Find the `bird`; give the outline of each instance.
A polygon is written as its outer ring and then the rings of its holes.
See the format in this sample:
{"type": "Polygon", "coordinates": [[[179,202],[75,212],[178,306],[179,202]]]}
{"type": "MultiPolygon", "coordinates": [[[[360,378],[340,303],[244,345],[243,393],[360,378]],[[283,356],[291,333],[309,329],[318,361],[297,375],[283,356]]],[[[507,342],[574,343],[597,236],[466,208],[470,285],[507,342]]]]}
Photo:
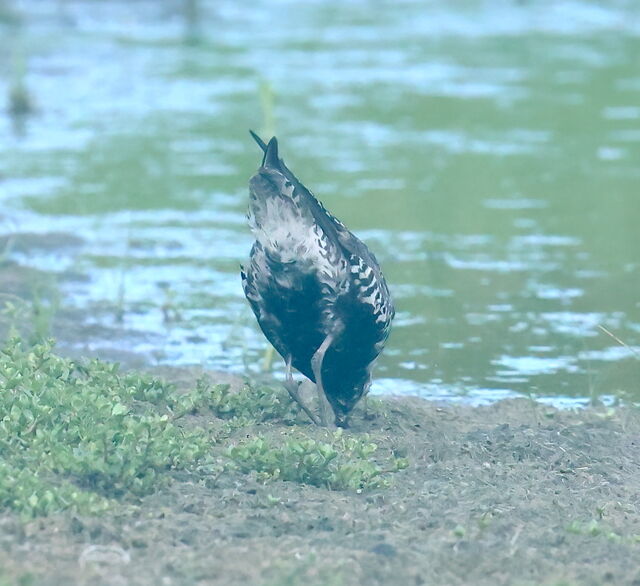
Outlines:
{"type": "Polygon", "coordinates": [[[243,290],[264,335],[286,362],[285,388],[313,422],[319,425],[331,425],[328,403],[333,413],[335,426],[347,427],[353,407],[370,391],[372,369],[388,338],[395,310],[387,284],[375,255],[302,184],[279,157],[277,137],[272,137],[267,143],[251,130],[251,135],[263,152],[261,165],[249,182],[248,223],[255,239],[246,267],[240,266],[243,290]],[[292,367],[316,384],[320,402],[319,418],[302,400],[292,374],[292,367]]]}

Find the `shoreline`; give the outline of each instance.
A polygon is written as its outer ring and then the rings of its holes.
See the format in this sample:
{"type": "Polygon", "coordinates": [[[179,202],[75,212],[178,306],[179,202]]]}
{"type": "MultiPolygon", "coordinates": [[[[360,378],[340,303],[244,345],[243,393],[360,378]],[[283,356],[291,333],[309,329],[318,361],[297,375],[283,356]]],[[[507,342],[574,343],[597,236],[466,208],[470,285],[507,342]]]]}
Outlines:
{"type": "MultiPolygon", "coordinates": [[[[315,427],[280,406],[266,419],[220,419],[204,400],[180,419],[185,429],[227,429],[209,447],[217,459],[261,437],[274,453],[294,440],[344,448],[344,441],[373,445],[376,453],[365,457],[383,470],[383,483],[333,489],[303,480],[285,480],[264,468],[227,468],[212,475],[205,467],[167,473],[166,481],[139,498],[125,493],[100,514],[82,514],[69,510],[26,521],[10,511],[1,513],[0,583],[75,584],[351,584],[633,584],[640,580],[640,571],[634,562],[640,546],[640,411],[632,406],[561,411],[523,398],[478,407],[438,404],[419,399],[396,397],[375,400],[368,419],[357,409],[352,426],[337,442],[333,431],[315,427]],[[408,466],[389,468],[401,458],[408,466]]],[[[164,371],[184,393],[198,384],[200,372],[164,371]]],[[[350,452],[346,462],[363,462],[350,452]]]]}

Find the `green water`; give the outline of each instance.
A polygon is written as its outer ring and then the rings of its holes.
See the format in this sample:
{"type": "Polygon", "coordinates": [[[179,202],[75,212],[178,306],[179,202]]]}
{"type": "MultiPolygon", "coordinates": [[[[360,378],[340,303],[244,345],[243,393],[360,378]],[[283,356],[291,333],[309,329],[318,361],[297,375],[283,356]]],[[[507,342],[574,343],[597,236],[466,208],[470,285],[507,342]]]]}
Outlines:
{"type": "Polygon", "coordinates": [[[93,349],[120,348],[142,353],[152,362],[195,363],[239,372],[258,369],[266,346],[242,295],[237,267],[247,256],[251,241],[244,217],[248,179],[261,158],[246,129],[278,133],[285,161],[334,213],[369,243],[383,266],[398,308],[394,330],[378,368],[373,390],[479,402],[529,392],[563,404],[640,392],[640,322],[640,8],[632,1],[322,2],[41,1],[0,5],[0,101],[22,82],[33,106],[34,114],[20,119],[0,111],[0,234],[60,233],[74,236],[74,246],[55,244],[28,253],[10,250],[9,260],[57,274],[72,273],[80,278],[60,281],[62,304],[106,334],[76,343],[93,349]],[[603,325],[631,348],[625,348],[598,328],[603,325]]]}

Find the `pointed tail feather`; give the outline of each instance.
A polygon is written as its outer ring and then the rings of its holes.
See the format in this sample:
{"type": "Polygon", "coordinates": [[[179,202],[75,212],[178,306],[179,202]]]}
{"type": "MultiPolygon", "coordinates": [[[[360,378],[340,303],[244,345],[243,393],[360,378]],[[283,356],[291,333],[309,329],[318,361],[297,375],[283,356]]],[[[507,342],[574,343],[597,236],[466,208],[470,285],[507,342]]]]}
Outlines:
{"type": "Polygon", "coordinates": [[[249,132],[256,142],[264,152],[264,158],[263,156],[262,166],[282,170],[282,164],[278,155],[278,143],[275,136],[269,140],[268,144],[263,141],[257,134],[250,130],[249,132]]]}
{"type": "Polygon", "coordinates": [[[275,169],[282,172],[282,166],[278,154],[278,145],[276,137],[272,137],[267,145],[264,155],[262,163],[262,167],[268,168],[275,169]]]}

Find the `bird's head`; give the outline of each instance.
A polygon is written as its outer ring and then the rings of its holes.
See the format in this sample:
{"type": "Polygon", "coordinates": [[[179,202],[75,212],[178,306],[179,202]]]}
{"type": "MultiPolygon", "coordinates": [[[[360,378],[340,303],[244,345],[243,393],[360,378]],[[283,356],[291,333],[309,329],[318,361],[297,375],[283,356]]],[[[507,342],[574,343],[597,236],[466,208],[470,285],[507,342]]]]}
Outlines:
{"type": "Polygon", "coordinates": [[[327,397],[331,405],[335,415],[335,424],[339,427],[348,427],[349,420],[351,413],[356,405],[362,397],[367,395],[371,384],[371,378],[369,375],[365,378],[342,387],[341,392],[328,394],[327,397]]]}

